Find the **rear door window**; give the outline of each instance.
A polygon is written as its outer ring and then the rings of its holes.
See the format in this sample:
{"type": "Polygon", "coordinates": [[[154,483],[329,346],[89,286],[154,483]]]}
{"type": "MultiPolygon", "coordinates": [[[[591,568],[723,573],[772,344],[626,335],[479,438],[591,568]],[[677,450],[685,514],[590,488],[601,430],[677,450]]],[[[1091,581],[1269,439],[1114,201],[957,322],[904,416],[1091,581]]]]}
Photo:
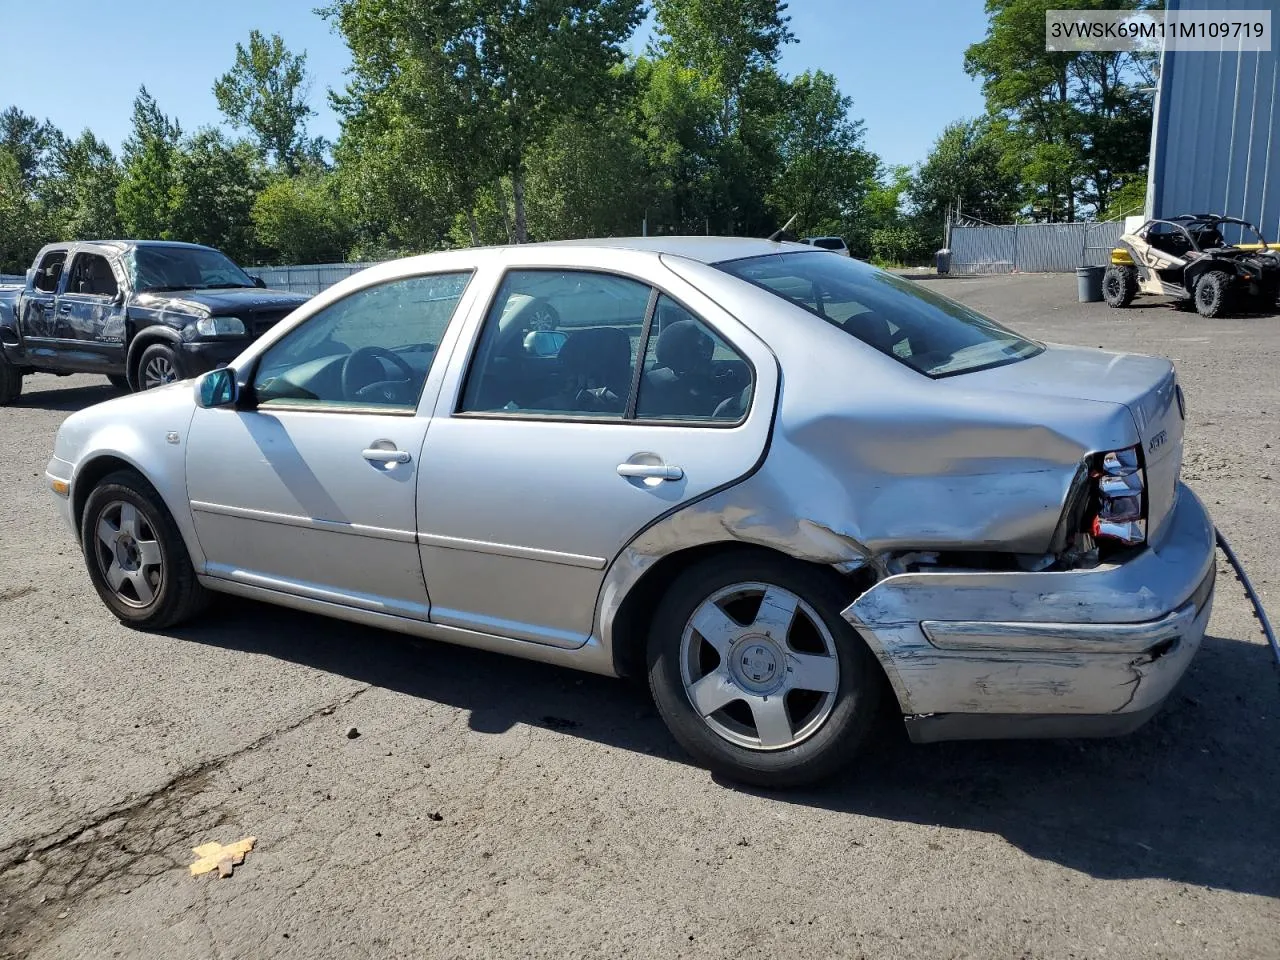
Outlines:
{"type": "Polygon", "coordinates": [[[67,256],[67,250],[54,250],[46,254],[42,259],[36,273],[34,285],[37,290],[48,293],[56,293],[67,256]]]}

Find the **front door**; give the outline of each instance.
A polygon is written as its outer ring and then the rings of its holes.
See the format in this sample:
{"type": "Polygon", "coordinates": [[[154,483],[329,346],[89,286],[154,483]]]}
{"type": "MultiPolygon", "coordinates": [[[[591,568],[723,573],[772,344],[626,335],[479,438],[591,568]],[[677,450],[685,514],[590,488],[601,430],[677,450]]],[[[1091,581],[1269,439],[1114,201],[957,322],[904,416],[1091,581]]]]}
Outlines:
{"type": "Polygon", "coordinates": [[[415,493],[422,465],[419,459],[430,418],[418,408],[442,336],[468,283],[468,272],[402,278],[367,287],[326,306],[267,348],[254,366],[248,400],[253,409],[198,409],[190,430],[187,457],[188,493],[209,576],[382,613],[425,620],[430,609],[416,544],[415,493]]]}
{"type": "Polygon", "coordinates": [[[466,372],[452,370],[442,389],[420,472],[418,517],[423,565],[432,598],[432,622],[558,646],[581,646],[591,634],[597,597],[609,563],[638,532],[667,512],[750,473],[766,446],[777,382],[776,362],[762,343],[705,297],[666,271],[663,292],[641,278],[657,264],[637,253],[633,275],[553,268],[510,269],[501,279],[466,372]],[[540,306],[553,302],[559,323],[551,334],[534,332],[540,306]],[[611,308],[602,312],[600,291],[608,289],[611,308]]]}
{"type": "Polygon", "coordinates": [[[81,250],[76,252],[68,270],[67,280],[57,302],[58,327],[64,358],[79,369],[121,374],[124,369],[125,308],[117,299],[120,278],[114,272],[110,261],[101,254],[81,250]]]}

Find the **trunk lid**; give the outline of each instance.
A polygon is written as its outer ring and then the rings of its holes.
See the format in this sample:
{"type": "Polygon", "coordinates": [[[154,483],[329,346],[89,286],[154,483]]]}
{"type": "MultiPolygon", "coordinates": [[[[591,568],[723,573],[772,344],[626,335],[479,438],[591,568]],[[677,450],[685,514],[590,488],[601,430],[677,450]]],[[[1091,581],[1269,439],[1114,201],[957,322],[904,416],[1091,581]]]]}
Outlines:
{"type": "Polygon", "coordinates": [[[1045,352],[1019,362],[955,377],[957,384],[999,393],[1062,397],[1117,404],[1126,407],[1134,420],[1146,473],[1148,542],[1152,542],[1173,506],[1181,467],[1184,429],[1184,409],[1173,363],[1161,358],[1046,343],[1045,352]]]}

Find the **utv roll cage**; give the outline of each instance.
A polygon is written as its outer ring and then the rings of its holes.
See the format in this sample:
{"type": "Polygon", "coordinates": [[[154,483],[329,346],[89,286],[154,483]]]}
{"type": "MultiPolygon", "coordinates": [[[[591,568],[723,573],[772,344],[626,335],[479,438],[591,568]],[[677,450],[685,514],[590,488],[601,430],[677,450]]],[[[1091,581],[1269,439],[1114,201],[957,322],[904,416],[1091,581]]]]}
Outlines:
{"type": "Polygon", "coordinates": [[[1144,224],[1141,230],[1145,234],[1153,224],[1165,224],[1179,231],[1186,239],[1192,251],[1199,253],[1205,252],[1195,237],[1206,235],[1211,231],[1221,243],[1211,244],[1212,247],[1230,246],[1217,229],[1218,225],[1226,224],[1239,226],[1251,232],[1257,239],[1264,251],[1269,249],[1264,237],[1252,223],[1239,218],[1203,213],[1201,214],[1185,214],[1163,219],[1153,219],[1144,224]],[[1189,227],[1199,228],[1193,231],[1189,227]]]}

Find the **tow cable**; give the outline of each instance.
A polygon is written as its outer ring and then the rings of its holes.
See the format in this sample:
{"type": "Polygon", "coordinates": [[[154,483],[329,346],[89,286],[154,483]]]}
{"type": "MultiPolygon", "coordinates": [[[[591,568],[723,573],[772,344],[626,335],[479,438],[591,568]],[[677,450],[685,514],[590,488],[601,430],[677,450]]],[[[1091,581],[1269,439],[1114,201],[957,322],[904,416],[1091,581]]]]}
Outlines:
{"type": "Polygon", "coordinates": [[[1252,605],[1255,618],[1259,621],[1263,633],[1270,645],[1278,665],[1280,665],[1280,645],[1268,619],[1260,599],[1237,556],[1221,531],[1215,527],[1216,544],[1233,568],[1237,579],[1242,585],[1246,595],[1252,605]]]}

